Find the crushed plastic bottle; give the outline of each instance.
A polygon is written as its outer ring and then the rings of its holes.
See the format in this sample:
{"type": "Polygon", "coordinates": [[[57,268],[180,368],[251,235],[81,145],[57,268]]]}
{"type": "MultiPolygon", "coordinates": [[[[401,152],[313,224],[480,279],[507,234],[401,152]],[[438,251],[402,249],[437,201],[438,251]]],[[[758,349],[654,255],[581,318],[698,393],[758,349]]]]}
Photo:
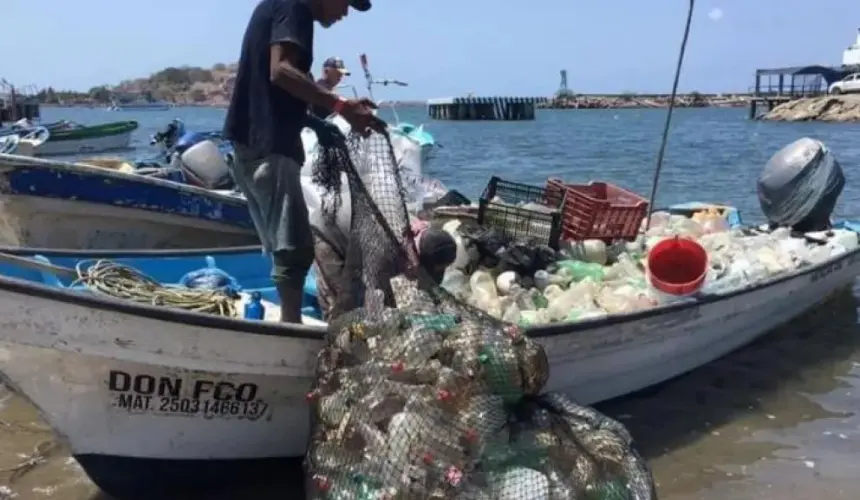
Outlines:
{"type": "Polygon", "coordinates": [[[597,281],[603,280],[605,273],[604,266],[594,263],[586,262],[578,260],[563,260],[556,263],[560,271],[568,274],[572,277],[573,281],[581,281],[587,278],[597,281]]]}

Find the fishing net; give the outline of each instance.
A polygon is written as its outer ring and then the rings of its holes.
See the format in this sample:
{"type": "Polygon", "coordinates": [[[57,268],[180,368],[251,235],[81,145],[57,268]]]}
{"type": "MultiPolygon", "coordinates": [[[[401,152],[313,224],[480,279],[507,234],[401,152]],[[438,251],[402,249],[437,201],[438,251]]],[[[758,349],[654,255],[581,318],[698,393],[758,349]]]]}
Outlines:
{"type": "MultiPolygon", "coordinates": [[[[558,394],[540,394],[550,374],[544,349],[517,328],[459,301],[439,287],[420,269],[395,161],[386,137],[376,133],[365,139],[350,137],[346,143],[321,153],[315,169],[316,181],[338,194],[341,182],[349,182],[352,223],[344,271],[336,287],[359,298],[356,309],[345,311],[330,322],[325,348],[318,354],[315,384],[308,397],[313,413],[313,428],[306,460],[307,498],[341,500],[483,499],[610,500],[649,500],[656,497],[650,472],[633,448],[631,438],[623,426],[558,394]]],[[[326,211],[339,205],[336,194],[322,204],[326,211]]]]}

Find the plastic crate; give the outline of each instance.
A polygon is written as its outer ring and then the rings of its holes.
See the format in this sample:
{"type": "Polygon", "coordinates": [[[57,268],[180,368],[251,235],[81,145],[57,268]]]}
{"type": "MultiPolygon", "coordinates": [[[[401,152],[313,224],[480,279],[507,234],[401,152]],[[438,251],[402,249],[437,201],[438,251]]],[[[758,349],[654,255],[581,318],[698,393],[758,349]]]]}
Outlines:
{"type": "Polygon", "coordinates": [[[494,176],[488,184],[479,201],[477,223],[482,226],[495,229],[518,241],[532,241],[557,249],[561,231],[561,221],[562,215],[558,208],[559,203],[550,206],[554,201],[553,197],[548,198],[544,188],[506,181],[494,176]],[[530,202],[546,206],[553,211],[547,212],[520,207],[511,204],[530,202]],[[506,203],[491,201],[497,196],[506,203]]]}
{"type": "Polygon", "coordinates": [[[600,239],[610,241],[622,239],[631,241],[637,237],[642,221],[647,214],[648,206],[647,200],[629,191],[608,183],[594,182],[587,185],[566,184],[558,179],[548,179],[546,192],[550,198],[556,199],[563,194],[561,239],[568,240],[600,239]]]}
{"type": "Polygon", "coordinates": [[[554,190],[551,192],[544,188],[539,186],[535,186],[503,180],[499,177],[493,176],[488,183],[483,192],[480,199],[490,201],[497,197],[509,204],[524,203],[536,203],[553,208],[558,208],[561,206],[565,193],[554,190]]]}

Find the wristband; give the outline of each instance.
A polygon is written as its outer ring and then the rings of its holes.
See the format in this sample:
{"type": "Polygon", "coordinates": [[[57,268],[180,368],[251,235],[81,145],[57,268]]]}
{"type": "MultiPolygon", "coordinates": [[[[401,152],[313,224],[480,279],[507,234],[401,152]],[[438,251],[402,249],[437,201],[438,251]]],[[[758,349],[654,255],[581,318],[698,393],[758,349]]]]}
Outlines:
{"type": "Polygon", "coordinates": [[[344,109],[346,102],[346,100],[339,96],[336,100],[332,110],[334,113],[341,114],[343,109],[344,109]]]}

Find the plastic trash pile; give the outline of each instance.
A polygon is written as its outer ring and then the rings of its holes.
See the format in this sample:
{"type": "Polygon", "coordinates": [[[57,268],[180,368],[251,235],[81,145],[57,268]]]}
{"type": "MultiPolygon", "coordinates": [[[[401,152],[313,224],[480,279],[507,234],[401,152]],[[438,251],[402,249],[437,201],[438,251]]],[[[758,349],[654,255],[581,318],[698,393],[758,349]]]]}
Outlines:
{"type": "Polygon", "coordinates": [[[346,154],[328,155],[330,168],[341,168],[349,179],[354,217],[341,289],[361,295],[360,307],[331,320],[325,346],[318,356],[314,389],[307,395],[315,416],[306,460],[307,498],[347,500],[371,499],[534,500],[649,500],[655,498],[653,479],[622,425],[556,394],[540,394],[550,374],[546,355],[541,346],[524,335],[522,331],[458,300],[430,281],[418,268],[410,267],[415,245],[407,231],[403,199],[391,204],[399,184],[396,163],[376,149],[377,162],[362,174],[350,164],[380,140],[375,135],[346,154]]]}
{"type": "Polygon", "coordinates": [[[442,286],[452,294],[497,318],[522,325],[575,321],[631,312],[657,306],[670,300],[695,300],[695,297],[669,297],[655,291],[649,283],[646,266],[648,251],[665,238],[678,236],[695,240],[708,252],[708,273],[700,294],[723,293],[752,285],[808,265],[813,265],[857,247],[857,234],[846,229],[792,236],[791,230],[784,228],[773,230],[731,229],[725,219],[715,211],[698,213],[692,218],[661,212],[654,213],[650,227],[633,242],[608,245],[597,239],[576,243],[566,242],[557,253],[549,248],[507,241],[497,235],[478,234],[455,221],[446,224],[445,229],[453,234],[458,245],[458,258],[447,271],[442,286]]]}
{"type": "Polygon", "coordinates": [[[376,291],[366,307],[340,317],[330,325],[327,346],[318,358],[317,383],[309,398],[313,403],[316,420],[307,462],[311,483],[306,487],[312,499],[480,499],[517,500],[594,499],[643,500],[655,497],[650,472],[632,447],[632,440],[622,425],[557,394],[540,394],[550,372],[544,350],[516,327],[483,316],[431,292],[423,295],[403,278],[395,278],[396,308],[381,308],[383,293],[376,291]]]}

